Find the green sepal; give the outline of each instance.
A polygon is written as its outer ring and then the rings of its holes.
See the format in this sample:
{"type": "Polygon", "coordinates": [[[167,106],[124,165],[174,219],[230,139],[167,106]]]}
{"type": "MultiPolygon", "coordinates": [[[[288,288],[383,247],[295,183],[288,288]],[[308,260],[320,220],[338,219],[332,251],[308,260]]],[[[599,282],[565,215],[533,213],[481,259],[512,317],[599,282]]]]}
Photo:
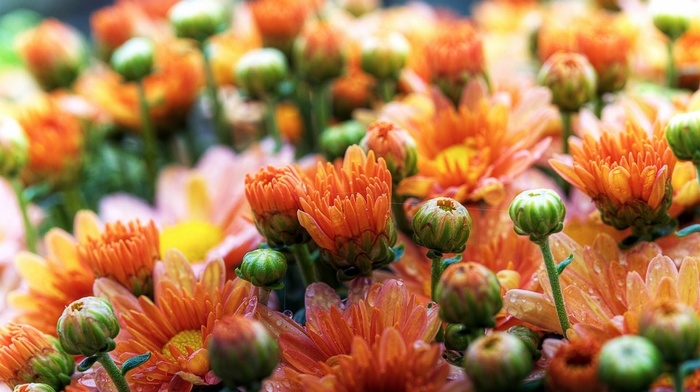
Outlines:
{"type": "Polygon", "coordinates": [[[700,232],[700,224],[694,224],[677,231],[675,234],[678,237],[684,237],[697,232],[700,232]]]}
{"type": "Polygon", "coordinates": [[[143,364],[150,359],[151,355],[150,351],[146,353],[132,357],[125,361],[122,366],[121,373],[124,376],[131,370],[143,364]]]}
{"type": "Polygon", "coordinates": [[[571,253],[568,257],[557,265],[557,271],[558,275],[561,275],[564,271],[567,266],[572,262],[574,257],[571,253]]]}
{"type": "Polygon", "coordinates": [[[84,359],[78,364],[77,369],[78,371],[83,372],[84,372],[91,368],[98,360],[98,356],[89,356],[84,359]]]}
{"type": "Polygon", "coordinates": [[[394,262],[398,261],[402,258],[405,253],[405,244],[401,243],[394,247],[393,246],[394,256],[394,262]]]}
{"type": "Polygon", "coordinates": [[[282,281],[278,281],[278,282],[271,284],[266,287],[272,290],[280,290],[284,288],[285,286],[285,285],[282,281]]]}
{"type": "Polygon", "coordinates": [[[698,369],[700,369],[700,359],[692,359],[694,360],[689,360],[681,364],[680,370],[679,370],[681,374],[684,378],[689,375],[693,372],[698,369]]]}
{"type": "Polygon", "coordinates": [[[462,255],[458,254],[452,257],[443,259],[442,264],[443,271],[449,266],[453,264],[455,264],[461,261],[462,261],[462,255]]]}

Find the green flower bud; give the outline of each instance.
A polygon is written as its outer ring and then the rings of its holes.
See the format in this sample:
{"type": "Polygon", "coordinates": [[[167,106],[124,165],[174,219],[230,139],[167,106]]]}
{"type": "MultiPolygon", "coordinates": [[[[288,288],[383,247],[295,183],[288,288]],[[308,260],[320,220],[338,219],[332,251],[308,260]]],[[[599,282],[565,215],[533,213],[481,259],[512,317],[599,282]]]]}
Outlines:
{"type": "Polygon", "coordinates": [[[401,71],[406,65],[410,51],[410,45],[404,36],[397,32],[393,32],[385,36],[371,38],[364,41],[361,48],[361,69],[365,72],[380,80],[384,79],[397,80],[401,71]]]}
{"type": "Polygon", "coordinates": [[[537,77],[537,83],[548,88],[552,91],[552,102],[563,112],[576,112],[585,104],[596,97],[597,81],[596,71],[585,56],[575,53],[558,52],[548,58],[542,66],[537,77]]]}
{"type": "Polygon", "coordinates": [[[639,335],[648,339],[660,350],[665,363],[676,365],[692,358],[697,354],[700,343],[700,323],[694,309],[680,303],[672,302],[661,302],[644,309],[640,318],[639,327],[639,335]]]}
{"type": "Polygon", "coordinates": [[[632,335],[626,335],[608,341],[601,350],[599,357],[598,377],[604,383],[614,390],[621,392],[635,392],[645,390],[663,373],[663,361],[661,353],[649,340],[640,336],[632,335]]]}
{"type": "Polygon", "coordinates": [[[379,157],[383,158],[387,162],[387,167],[392,175],[392,181],[396,184],[405,178],[413,175],[417,173],[417,163],[418,157],[416,144],[414,140],[407,131],[391,122],[383,121],[376,121],[370,125],[366,135],[360,142],[360,146],[367,151],[372,150],[379,157]]]}
{"type": "Polygon", "coordinates": [[[533,360],[538,360],[541,356],[541,350],[538,348],[540,344],[540,337],[537,333],[530,329],[522,325],[517,325],[507,329],[506,332],[510,334],[519,338],[526,346],[532,355],[533,360]]]}
{"type": "Polygon", "coordinates": [[[208,38],[227,29],[229,25],[230,15],[220,2],[212,0],[182,0],[171,8],[168,15],[169,20],[177,37],[193,39],[201,43],[208,38]]]}
{"type": "Polygon", "coordinates": [[[90,356],[113,350],[115,346],[114,339],[120,331],[118,320],[111,305],[107,300],[96,297],[86,297],[73,302],[67,306],[57,323],[57,331],[60,342],[64,350],[71,355],[79,355],[90,356]]]}
{"type": "Polygon", "coordinates": [[[283,53],[277,49],[269,48],[263,48],[247,52],[238,62],[235,71],[235,79],[238,85],[249,92],[252,97],[259,98],[270,95],[275,96],[277,92],[278,85],[287,78],[288,70],[287,63],[283,53]]]}
{"type": "Polygon", "coordinates": [[[47,384],[37,383],[30,383],[28,384],[24,384],[18,385],[14,387],[13,392],[55,392],[54,388],[47,384]]]}
{"type": "Polygon", "coordinates": [[[533,363],[530,352],[524,343],[513,335],[503,332],[494,332],[490,335],[480,337],[470,345],[465,354],[464,363],[465,372],[473,383],[477,392],[504,392],[514,390],[514,386],[524,379],[529,374],[533,367],[533,363]]]}
{"type": "Polygon", "coordinates": [[[221,379],[226,387],[233,390],[239,387],[244,387],[248,390],[260,390],[261,381],[270,375],[280,361],[280,352],[278,344],[262,324],[257,321],[239,316],[231,316],[216,322],[210,338],[208,347],[211,370],[221,379]]]}
{"type": "Polygon", "coordinates": [[[21,125],[12,117],[5,115],[0,115],[0,176],[4,176],[11,178],[16,177],[28,162],[29,156],[29,141],[21,125]]]}
{"type": "Polygon", "coordinates": [[[124,78],[128,82],[138,81],[151,74],[153,67],[155,47],[153,42],[146,38],[136,37],[130,39],[114,51],[111,60],[112,68],[124,78]]]}
{"type": "Polygon", "coordinates": [[[244,256],[240,268],[236,268],[236,274],[241,278],[250,282],[257,287],[266,287],[274,285],[282,279],[286,273],[287,269],[287,264],[286,257],[280,252],[270,249],[258,249],[249,252],[244,256]]]}
{"type": "Polygon", "coordinates": [[[321,150],[328,160],[333,160],[344,156],[347,148],[360,142],[367,132],[367,127],[363,124],[354,120],[349,120],[325,129],[321,134],[319,140],[319,145],[321,150]]]}
{"type": "Polygon", "coordinates": [[[678,38],[690,28],[692,13],[690,11],[694,6],[694,2],[686,0],[652,0],[649,5],[649,9],[654,25],[665,35],[671,40],[675,40],[678,38]]]}
{"type": "Polygon", "coordinates": [[[464,351],[469,345],[473,339],[473,330],[460,324],[449,324],[445,329],[444,340],[445,349],[459,351],[464,351]]]}
{"type": "Polygon", "coordinates": [[[460,253],[464,251],[471,231],[472,220],[466,208],[454,199],[443,197],[437,197],[429,200],[422,205],[415,214],[412,224],[414,232],[413,239],[416,244],[442,253],[460,253]]]}
{"type": "Polygon", "coordinates": [[[314,84],[322,84],[342,75],[347,61],[344,50],[345,47],[341,33],[328,22],[321,21],[309,26],[295,41],[293,51],[294,63],[298,74],[302,80],[314,84]]]}
{"type": "Polygon", "coordinates": [[[464,325],[468,328],[489,328],[495,326],[495,316],[502,307],[502,299],[499,282],[495,274],[488,268],[480,264],[472,262],[451,264],[444,271],[436,287],[435,300],[440,305],[439,315],[445,322],[464,325]]]}
{"type": "Polygon", "coordinates": [[[677,158],[683,161],[692,161],[696,166],[700,164],[700,111],[677,114],[670,119],[666,127],[666,137],[670,147],[677,158]]]}
{"type": "Polygon", "coordinates": [[[339,4],[341,7],[354,16],[359,17],[374,10],[378,8],[380,4],[380,0],[341,0],[339,4]]]}
{"type": "Polygon", "coordinates": [[[532,242],[539,243],[545,240],[552,234],[562,231],[564,219],[566,214],[566,208],[560,197],[555,191],[548,189],[535,189],[525,191],[516,196],[510,205],[509,210],[510,217],[514,224],[514,229],[517,234],[522,235],[529,235],[532,242]]]}

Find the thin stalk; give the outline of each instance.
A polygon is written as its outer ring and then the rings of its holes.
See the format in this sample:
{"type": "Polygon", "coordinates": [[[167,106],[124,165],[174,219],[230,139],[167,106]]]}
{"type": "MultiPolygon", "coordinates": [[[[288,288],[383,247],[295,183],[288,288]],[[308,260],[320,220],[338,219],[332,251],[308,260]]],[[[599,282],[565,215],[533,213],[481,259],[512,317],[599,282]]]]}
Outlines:
{"type": "Polygon", "coordinates": [[[154,195],[154,185],[157,177],[156,164],[156,138],[155,133],[149,112],[148,102],[147,102],[143,85],[143,83],[140,79],[137,83],[140,112],[142,124],[142,133],[144,144],[144,152],[146,164],[146,168],[148,179],[146,182],[147,189],[146,190],[148,199],[151,200],[154,195]]]}
{"type": "Polygon", "coordinates": [[[379,96],[384,103],[388,103],[388,102],[392,101],[396,93],[396,84],[395,80],[391,79],[384,79],[379,81],[378,80],[377,89],[378,87],[379,96]]]}
{"type": "Polygon", "coordinates": [[[303,282],[305,287],[313,283],[318,281],[315,266],[307,245],[305,242],[301,244],[296,244],[291,247],[291,251],[299,267],[302,274],[303,282]]]}
{"type": "Polygon", "coordinates": [[[67,215],[69,220],[68,225],[72,224],[74,218],[78,211],[79,211],[85,207],[85,203],[79,189],[73,184],[72,184],[63,191],[64,209],[67,215]]]}
{"type": "Polygon", "coordinates": [[[330,82],[311,86],[311,106],[312,120],[311,141],[312,151],[316,151],[321,134],[328,126],[331,114],[330,111],[331,106],[330,82]]]}
{"type": "Polygon", "coordinates": [[[666,83],[669,88],[675,88],[677,84],[677,74],[673,55],[673,51],[675,40],[669,39],[667,46],[667,52],[668,60],[667,58],[666,79],[666,83]]]}
{"type": "Polygon", "coordinates": [[[696,175],[698,181],[700,184],[700,161],[699,163],[695,163],[696,175]]]}
{"type": "Polygon", "coordinates": [[[437,252],[432,250],[428,250],[427,256],[432,260],[431,267],[431,300],[436,301],[435,295],[437,285],[443,272],[443,256],[441,252],[437,252]]]}
{"type": "Polygon", "coordinates": [[[21,181],[18,177],[15,177],[10,180],[12,186],[15,193],[20,210],[24,227],[26,248],[33,253],[37,253],[37,233],[35,229],[32,225],[28,213],[28,204],[24,194],[24,187],[21,181]]]}
{"type": "Polygon", "coordinates": [[[273,138],[275,145],[273,152],[277,153],[281,150],[283,144],[281,135],[278,126],[276,116],[276,104],[274,98],[266,98],[265,101],[266,108],[265,113],[265,125],[268,136],[269,135],[273,138]]]}
{"type": "Polygon", "coordinates": [[[542,253],[548,277],[552,291],[552,295],[554,300],[557,314],[564,336],[566,336],[566,333],[570,326],[559,279],[559,275],[557,270],[557,266],[554,260],[550,247],[548,237],[538,244],[542,253]]]}
{"type": "Polygon", "coordinates": [[[112,380],[117,389],[118,392],[130,392],[130,389],[126,380],[119,369],[108,354],[103,352],[98,354],[98,362],[100,362],[107,373],[112,380]]]}
{"type": "Polygon", "coordinates": [[[598,119],[602,119],[602,114],[605,104],[602,94],[596,96],[593,100],[594,108],[594,113],[598,119]]]}
{"type": "Polygon", "coordinates": [[[563,154],[569,154],[569,148],[568,141],[569,137],[573,134],[572,125],[572,113],[567,111],[561,111],[562,133],[563,154]]]}
{"type": "Polygon", "coordinates": [[[259,299],[258,303],[267,306],[269,302],[269,297],[271,292],[271,288],[262,286],[258,288],[259,292],[259,299]]]}
{"type": "Polygon", "coordinates": [[[392,196],[392,211],[395,223],[397,228],[403,233],[408,235],[412,235],[413,231],[412,227],[408,220],[405,209],[403,203],[403,197],[393,193],[392,196]]]}
{"type": "Polygon", "coordinates": [[[206,90],[210,103],[212,111],[212,121],[220,144],[226,145],[235,148],[235,141],[232,133],[228,130],[223,121],[222,115],[223,115],[222,107],[218,97],[217,89],[210,59],[205,53],[203,53],[206,83],[206,90]]]}
{"type": "Polygon", "coordinates": [[[674,392],[683,392],[684,388],[684,374],[682,366],[679,366],[675,369],[674,369],[672,373],[673,377],[674,392]]]}

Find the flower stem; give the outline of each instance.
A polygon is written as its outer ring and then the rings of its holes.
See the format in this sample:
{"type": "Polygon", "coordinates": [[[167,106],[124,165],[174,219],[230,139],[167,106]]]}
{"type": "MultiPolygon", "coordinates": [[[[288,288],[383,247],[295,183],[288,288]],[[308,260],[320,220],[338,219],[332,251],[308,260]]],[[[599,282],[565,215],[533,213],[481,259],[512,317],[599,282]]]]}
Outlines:
{"type": "Polygon", "coordinates": [[[83,200],[83,197],[78,189],[75,184],[71,184],[63,191],[64,207],[67,216],[69,220],[68,224],[70,225],[78,211],[79,211],[85,207],[85,204],[83,200]]]}
{"type": "Polygon", "coordinates": [[[21,181],[18,177],[15,177],[10,180],[12,186],[15,193],[20,210],[24,227],[25,235],[25,241],[27,249],[28,250],[33,253],[37,253],[37,233],[35,229],[32,225],[28,213],[28,204],[24,194],[24,187],[21,181]]]}
{"type": "Polygon", "coordinates": [[[568,141],[569,137],[573,134],[572,127],[572,113],[567,111],[561,111],[562,131],[562,136],[563,154],[569,154],[569,146],[568,141]]]}
{"type": "Polygon", "coordinates": [[[220,145],[221,144],[233,147],[235,151],[235,141],[232,134],[227,128],[223,122],[222,113],[223,115],[221,103],[218,98],[217,87],[215,81],[210,59],[206,53],[203,53],[205,73],[206,83],[206,91],[211,105],[213,126],[217,134],[220,145]]]}
{"type": "Polygon", "coordinates": [[[277,153],[281,150],[282,146],[282,140],[280,132],[278,126],[276,116],[276,104],[274,98],[269,97],[265,99],[266,110],[265,111],[265,125],[267,134],[273,138],[275,145],[273,152],[277,153]]]}
{"type": "Polygon", "coordinates": [[[321,134],[328,125],[330,120],[331,96],[330,83],[324,83],[311,86],[311,106],[312,120],[311,141],[312,151],[316,151],[321,134]]]}
{"type": "Polygon", "coordinates": [[[674,391],[677,392],[683,392],[684,388],[684,376],[683,367],[681,366],[676,367],[678,368],[673,369],[672,373],[673,379],[674,391]]]}
{"type": "Polygon", "coordinates": [[[138,80],[137,84],[140,112],[142,124],[142,133],[144,144],[144,152],[146,164],[146,170],[148,178],[146,182],[146,193],[148,200],[151,200],[154,195],[154,186],[157,174],[156,171],[156,146],[155,133],[152,122],[150,117],[148,103],[146,99],[145,93],[142,80],[138,80]]]}
{"type": "Polygon", "coordinates": [[[396,82],[392,79],[385,79],[378,81],[377,86],[380,98],[385,103],[391,102],[396,93],[396,82]]]}
{"type": "Polygon", "coordinates": [[[602,119],[602,114],[605,104],[605,102],[602,94],[598,94],[593,100],[594,108],[594,112],[596,116],[598,119],[602,119]]]}
{"type": "Polygon", "coordinates": [[[566,333],[570,326],[559,279],[559,275],[557,270],[557,266],[554,260],[550,247],[548,238],[546,238],[538,243],[544,260],[545,266],[552,291],[552,295],[554,299],[557,314],[564,336],[566,336],[566,333]]]}
{"type": "Polygon", "coordinates": [[[393,193],[392,196],[392,211],[395,223],[398,229],[405,234],[412,235],[413,231],[412,227],[408,220],[404,206],[403,201],[403,197],[393,193]]]}
{"type": "Polygon", "coordinates": [[[269,301],[269,297],[271,292],[271,288],[263,286],[258,288],[259,292],[259,299],[258,303],[267,306],[269,301]]]}
{"type": "Polygon", "coordinates": [[[673,39],[669,39],[667,46],[667,53],[668,57],[667,61],[666,78],[667,87],[671,88],[675,88],[677,84],[677,76],[673,54],[673,50],[675,42],[673,39]]]}
{"type": "Polygon", "coordinates": [[[117,389],[118,392],[130,392],[130,389],[126,380],[119,369],[116,365],[111,358],[108,353],[103,352],[98,354],[97,354],[99,363],[100,362],[107,373],[112,380],[117,389]]]}
{"type": "Polygon", "coordinates": [[[291,247],[291,252],[298,264],[301,271],[304,285],[307,286],[313,283],[318,281],[315,266],[308,248],[308,246],[305,242],[301,244],[296,244],[291,247]]]}
{"type": "Polygon", "coordinates": [[[442,274],[444,270],[443,265],[443,257],[442,253],[433,250],[429,250],[426,256],[432,260],[431,269],[431,299],[436,302],[435,294],[436,288],[442,274]]]}

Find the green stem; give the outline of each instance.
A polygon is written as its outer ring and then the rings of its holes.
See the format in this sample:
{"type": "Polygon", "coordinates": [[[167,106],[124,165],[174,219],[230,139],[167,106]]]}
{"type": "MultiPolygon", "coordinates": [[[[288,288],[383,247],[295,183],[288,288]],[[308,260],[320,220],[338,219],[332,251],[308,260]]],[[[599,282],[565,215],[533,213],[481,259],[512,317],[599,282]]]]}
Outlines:
{"type": "Polygon", "coordinates": [[[550,247],[548,238],[546,238],[538,243],[543,257],[555,304],[557,314],[564,336],[566,336],[566,333],[570,326],[559,279],[559,275],[557,270],[557,266],[554,260],[550,247]]]}
{"type": "Polygon", "coordinates": [[[107,373],[112,380],[117,389],[118,392],[130,392],[130,389],[126,380],[119,369],[108,354],[109,353],[103,353],[105,352],[97,354],[99,363],[100,362],[107,373]]]}
{"type": "Polygon", "coordinates": [[[569,154],[569,148],[568,141],[569,137],[573,134],[572,125],[572,113],[567,111],[561,111],[562,133],[563,154],[569,154]]]}
{"type": "Polygon", "coordinates": [[[602,119],[602,114],[605,104],[602,94],[596,96],[593,100],[594,108],[594,113],[598,119],[602,119]]]}
{"type": "Polygon", "coordinates": [[[443,257],[442,253],[431,250],[428,250],[427,256],[432,260],[431,267],[431,300],[436,301],[435,295],[437,285],[440,279],[443,272],[443,257]]]}
{"type": "Polygon", "coordinates": [[[269,301],[269,297],[271,292],[271,288],[262,286],[264,287],[258,287],[259,291],[259,299],[258,303],[267,306],[269,301]]]}
{"type": "Polygon", "coordinates": [[[700,163],[695,163],[696,175],[697,179],[700,185],[700,163]]]}
{"type": "Polygon", "coordinates": [[[330,83],[326,82],[318,85],[313,85],[311,88],[311,103],[312,125],[312,129],[310,133],[311,138],[310,142],[312,147],[311,151],[316,151],[318,147],[318,143],[321,133],[327,128],[330,121],[330,110],[331,104],[330,83]]]}
{"type": "Polygon", "coordinates": [[[24,194],[24,187],[21,181],[18,177],[9,179],[15,193],[20,210],[24,227],[25,235],[25,241],[27,249],[28,250],[33,253],[37,253],[37,233],[29,218],[28,211],[28,204],[24,194]]]}
{"type": "Polygon", "coordinates": [[[684,374],[682,366],[678,366],[677,368],[673,369],[672,373],[673,379],[674,391],[677,392],[683,392],[684,388],[684,374]]]}
{"type": "MultiPolygon", "coordinates": [[[[413,231],[412,227],[408,220],[404,206],[404,198],[400,196],[393,192],[392,197],[392,211],[395,223],[397,228],[403,233],[408,235],[412,235],[413,231]]],[[[394,185],[394,190],[396,187],[394,185]]]]}
{"type": "Polygon", "coordinates": [[[396,94],[396,84],[395,80],[391,79],[384,79],[379,81],[377,86],[381,100],[385,103],[391,102],[396,94]]]}
{"type": "Polygon", "coordinates": [[[216,84],[210,60],[207,54],[203,53],[206,83],[206,91],[210,102],[212,113],[212,119],[213,125],[218,137],[219,143],[224,145],[231,146],[235,149],[235,141],[231,132],[228,130],[223,121],[222,115],[223,113],[221,104],[218,97],[216,84]]]}
{"type": "Polygon", "coordinates": [[[307,286],[313,283],[318,281],[315,267],[314,262],[309,251],[308,246],[305,242],[301,244],[296,244],[291,247],[292,254],[297,262],[301,271],[304,285],[307,286]]]}
{"type": "Polygon", "coordinates": [[[64,208],[67,216],[69,220],[69,225],[72,224],[74,218],[78,211],[79,211],[85,207],[85,203],[78,187],[72,184],[63,191],[64,208]]]}
{"type": "Polygon", "coordinates": [[[667,58],[666,81],[668,88],[675,88],[677,84],[677,74],[673,55],[673,51],[675,40],[669,39],[667,46],[667,52],[668,60],[667,58]]]}
{"type": "Polygon", "coordinates": [[[140,79],[137,84],[141,121],[142,121],[142,135],[144,143],[144,151],[146,166],[146,170],[148,178],[146,182],[147,189],[146,190],[147,199],[151,201],[154,196],[154,188],[157,174],[156,169],[156,140],[155,131],[150,117],[148,103],[146,99],[145,92],[142,81],[140,79]]]}
{"type": "Polygon", "coordinates": [[[265,115],[265,125],[268,136],[269,135],[273,138],[275,145],[273,152],[278,153],[282,148],[283,142],[279,130],[276,117],[276,104],[274,98],[266,98],[265,101],[266,106],[265,115]]]}

